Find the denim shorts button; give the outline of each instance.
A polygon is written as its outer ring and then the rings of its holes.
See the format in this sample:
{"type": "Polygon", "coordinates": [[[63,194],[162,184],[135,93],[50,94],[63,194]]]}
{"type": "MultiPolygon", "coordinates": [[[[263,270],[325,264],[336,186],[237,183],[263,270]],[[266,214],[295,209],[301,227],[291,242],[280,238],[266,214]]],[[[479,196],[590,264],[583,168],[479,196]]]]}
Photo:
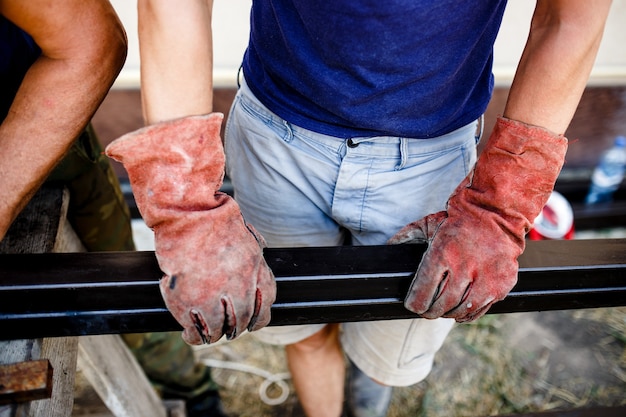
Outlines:
{"type": "Polygon", "coordinates": [[[355,148],[359,146],[359,143],[355,143],[352,139],[351,137],[347,142],[347,146],[351,148],[355,148]]]}

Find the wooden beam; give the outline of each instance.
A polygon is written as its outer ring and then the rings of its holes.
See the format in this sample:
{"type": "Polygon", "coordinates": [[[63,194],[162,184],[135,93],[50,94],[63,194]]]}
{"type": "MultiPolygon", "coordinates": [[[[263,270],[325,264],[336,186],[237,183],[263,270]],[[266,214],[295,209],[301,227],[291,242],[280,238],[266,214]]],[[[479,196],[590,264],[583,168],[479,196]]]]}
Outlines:
{"type": "Polygon", "coordinates": [[[86,336],[80,338],[79,344],[78,367],[114,416],[119,417],[167,417],[166,409],[154,390],[134,356],[130,352],[119,335],[104,335],[102,336],[86,336]]]}

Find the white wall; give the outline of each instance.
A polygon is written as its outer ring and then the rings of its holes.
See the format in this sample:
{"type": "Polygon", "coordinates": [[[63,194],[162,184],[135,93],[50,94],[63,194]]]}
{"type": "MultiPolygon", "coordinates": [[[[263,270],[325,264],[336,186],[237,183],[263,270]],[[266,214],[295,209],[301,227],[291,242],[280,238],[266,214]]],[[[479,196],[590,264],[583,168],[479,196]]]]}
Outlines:
{"type": "MultiPolygon", "coordinates": [[[[526,0],[509,0],[500,31],[495,45],[494,56],[494,72],[497,84],[506,85],[510,84],[528,34],[530,20],[536,1],[526,0]]],[[[595,85],[626,85],[626,0],[613,0],[612,6],[606,26],[603,39],[589,83],[595,85]]]]}
{"type": "MultiPolygon", "coordinates": [[[[225,87],[236,85],[236,74],[246,45],[249,27],[248,19],[251,0],[214,0],[214,77],[216,86],[225,87]]],[[[499,85],[509,85],[528,34],[528,28],[535,2],[531,0],[509,0],[502,27],[495,46],[494,74],[499,85]]],[[[604,37],[590,81],[593,85],[626,85],[626,0],[614,0],[606,28],[604,37]]],[[[126,28],[129,40],[129,53],[126,64],[115,85],[116,88],[137,88],[139,84],[139,58],[137,36],[136,0],[111,0],[126,28]]]]}
{"type": "MultiPolygon", "coordinates": [[[[249,24],[249,11],[252,0],[214,0],[213,22],[214,38],[214,79],[216,86],[236,86],[236,74],[241,62],[248,38],[249,24]]],[[[137,36],[137,16],[135,0],[110,0],[126,28],[129,44],[129,49],[126,63],[114,87],[121,88],[139,88],[139,70],[140,66],[138,41],[137,36]]]]}

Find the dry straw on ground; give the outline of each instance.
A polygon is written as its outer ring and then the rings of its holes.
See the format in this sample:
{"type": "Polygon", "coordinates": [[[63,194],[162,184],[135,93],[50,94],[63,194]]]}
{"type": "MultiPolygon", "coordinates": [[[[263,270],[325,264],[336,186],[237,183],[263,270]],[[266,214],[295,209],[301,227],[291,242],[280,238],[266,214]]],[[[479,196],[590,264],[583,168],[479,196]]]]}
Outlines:
{"type": "MultiPolygon", "coordinates": [[[[395,389],[388,417],[475,417],[558,409],[569,409],[599,405],[626,405],[626,308],[601,309],[496,315],[487,316],[474,323],[456,326],[437,357],[434,369],[426,380],[411,387],[395,389]]],[[[259,396],[259,385],[265,380],[261,376],[235,369],[221,369],[216,367],[213,372],[216,380],[222,387],[221,391],[227,411],[231,417],[302,416],[290,379],[285,380],[290,389],[288,397],[281,405],[266,405],[259,396]]],[[[199,357],[217,361],[251,367],[252,372],[278,374],[287,372],[283,349],[258,343],[253,337],[245,336],[237,341],[197,350],[199,357]]],[[[281,396],[280,387],[271,384],[265,392],[269,398],[281,396]]]]}

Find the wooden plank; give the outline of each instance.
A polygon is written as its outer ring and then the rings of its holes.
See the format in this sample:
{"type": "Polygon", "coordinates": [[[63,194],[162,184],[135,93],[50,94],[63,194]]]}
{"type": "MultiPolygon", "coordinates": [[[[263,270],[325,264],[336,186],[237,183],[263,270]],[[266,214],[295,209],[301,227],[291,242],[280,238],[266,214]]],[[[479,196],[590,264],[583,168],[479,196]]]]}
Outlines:
{"type": "MultiPolygon", "coordinates": [[[[82,245],[69,224],[66,217],[69,203],[69,192],[62,186],[46,185],[38,191],[12,225],[4,239],[0,243],[0,253],[14,254],[83,251],[82,245]]],[[[0,362],[4,364],[23,361],[45,359],[49,360],[53,369],[52,390],[51,398],[14,405],[6,406],[0,409],[0,417],[26,416],[33,417],[71,417],[78,341],[77,337],[19,340],[0,343],[0,362]]]]}
{"type": "Polygon", "coordinates": [[[78,367],[113,414],[117,417],[167,417],[166,410],[141,368],[126,346],[118,335],[106,335],[102,336],[86,336],[80,338],[79,344],[78,367]]]}
{"type": "Polygon", "coordinates": [[[48,360],[38,360],[21,362],[0,366],[0,404],[8,404],[50,398],[52,390],[52,366],[48,360]]]}
{"type": "Polygon", "coordinates": [[[60,222],[65,216],[67,207],[62,200],[67,197],[61,187],[43,187],[36,194],[12,224],[5,237],[0,243],[0,253],[45,253],[53,251],[60,222]]]}

